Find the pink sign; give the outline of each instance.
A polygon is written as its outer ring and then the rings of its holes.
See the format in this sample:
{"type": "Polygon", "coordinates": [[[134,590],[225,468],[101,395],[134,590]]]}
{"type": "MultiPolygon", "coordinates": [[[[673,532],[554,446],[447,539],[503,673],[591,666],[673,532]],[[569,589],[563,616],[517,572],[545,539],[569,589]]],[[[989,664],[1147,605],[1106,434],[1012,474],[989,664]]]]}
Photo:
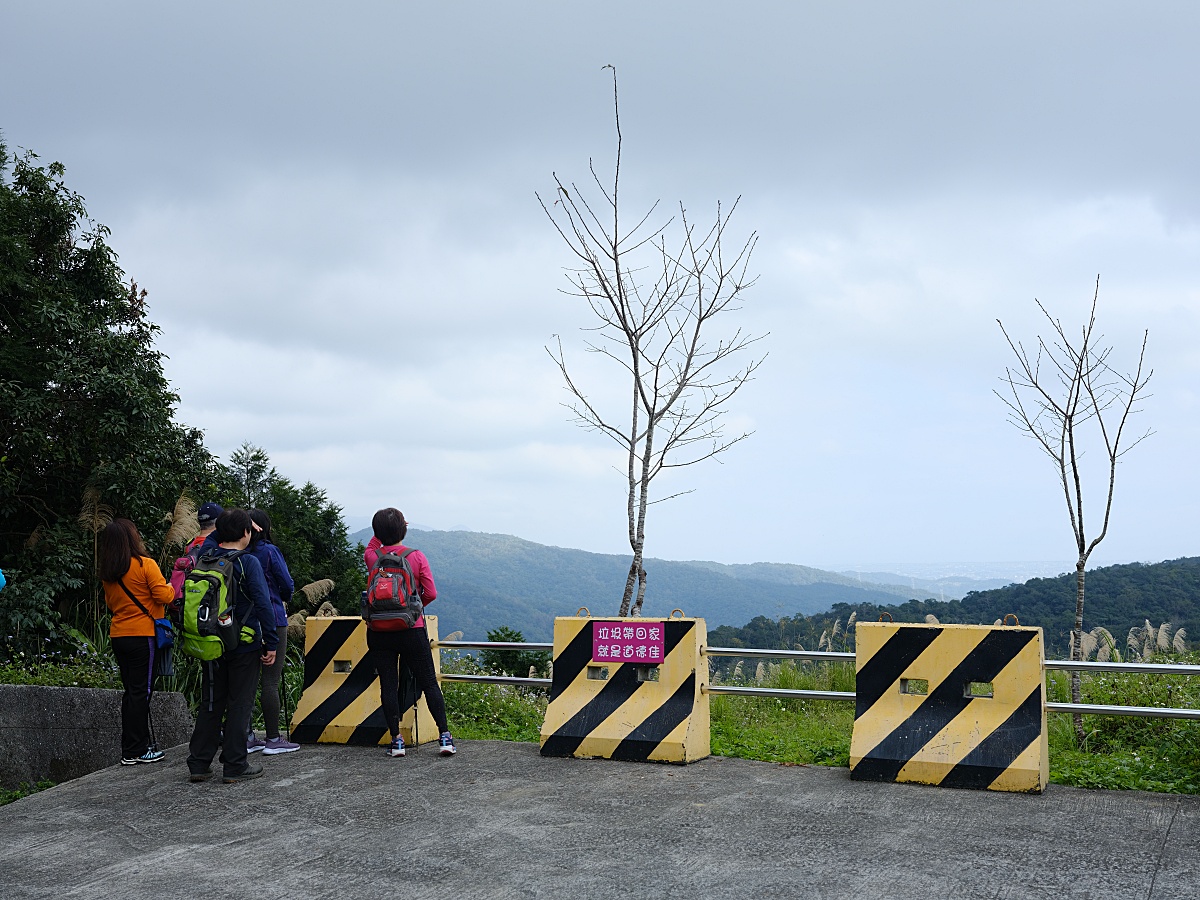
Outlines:
{"type": "Polygon", "coordinates": [[[657,665],[662,663],[665,651],[664,627],[662,622],[644,622],[624,620],[615,622],[593,621],[593,662],[606,662],[657,665]]]}

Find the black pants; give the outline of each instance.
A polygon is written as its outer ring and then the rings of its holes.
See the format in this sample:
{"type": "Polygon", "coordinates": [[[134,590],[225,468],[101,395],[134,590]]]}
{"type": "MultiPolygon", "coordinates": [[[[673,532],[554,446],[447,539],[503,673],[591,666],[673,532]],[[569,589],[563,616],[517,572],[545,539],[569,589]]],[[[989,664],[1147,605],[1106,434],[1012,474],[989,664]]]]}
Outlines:
{"type": "Polygon", "coordinates": [[[111,637],[111,643],[118,666],[124,691],[121,708],[122,726],[122,758],[135,759],[141,756],[149,749],[151,742],[149,719],[150,702],[154,687],[153,662],[155,637],[111,637]]]}
{"type": "Polygon", "coordinates": [[[380,680],[381,704],[393,739],[400,736],[399,721],[401,712],[398,694],[400,664],[407,665],[425,696],[429,710],[440,732],[448,732],[444,699],[438,683],[426,629],[422,628],[390,632],[367,631],[367,644],[380,680]]]}
{"type": "Polygon", "coordinates": [[[203,670],[201,699],[195,727],[190,743],[188,765],[191,773],[207,772],[220,746],[222,754],[223,774],[227,776],[242,774],[247,768],[247,733],[258,684],[261,661],[258,648],[249,651],[233,653],[215,661],[202,663],[203,670]]]}

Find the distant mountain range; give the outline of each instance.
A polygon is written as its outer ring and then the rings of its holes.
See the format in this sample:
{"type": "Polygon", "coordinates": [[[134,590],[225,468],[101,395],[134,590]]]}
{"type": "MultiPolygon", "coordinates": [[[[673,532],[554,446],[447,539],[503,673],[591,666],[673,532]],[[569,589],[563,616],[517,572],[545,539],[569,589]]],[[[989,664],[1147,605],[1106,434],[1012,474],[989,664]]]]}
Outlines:
{"type": "MultiPolygon", "coordinates": [[[[704,618],[717,645],[774,648],[783,644],[814,649],[821,632],[856,611],[860,620],[873,621],[884,611],[899,621],[920,621],[932,614],[945,623],[988,623],[1014,612],[1023,624],[1044,627],[1049,648],[1064,653],[1074,614],[1074,573],[1028,580],[1021,584],[1005,584],[1003,579],[955,575],[925,579],[885,572],[834,572],[798,565],[766,563],[728,565],[715,562],[648,559],[645,563],[649,578],[644,615],[663,618],[679,607],[688,615],[704,618]],[[949,599],[952,592],[965,589],[965,597],[949,599]]],[[[485,640],[487,631],[504,625],[520,631],[531,641],[551,641],[554,618],[587,607],[594,616],[616,615],[629,565],[629,557],[542,545],[509,535],[411,528],[405,543],[426,552],[440,592],[429,612],[437,614],[442,635],[461,630],[467,640],[485,640]]],[[[1153,564],[1132,563],[1089,570],[1084,628],[1105,625],[1120,642],[1127,630],[1149,619],[1155,626],[1167,621],[1200,639],[1200,558],[1186,558],[1153,564]]],[[[368,541],[372,531],[365,529],[349,537],[352,543],[368,541]]]]}
{"type": "MultiPolygon", "coordinates": [[[[993,590],[971,592],[960,601],[912,600],[898,604],[835,604],[830,610],[814,615],[804,614],[787,617],[760,617],[738,627],[710,627],[710,641],[717,646],[815,649],[821,634],[832,629],[833,622],[845,623],[852,612],[861,621],[874,621],[885,612],[900,622],[921,622],[930,614],[943,623],[990,624],[1012,612],[1021,624],[1042,627],[1049,653],[1065,654],[1069,649],[1068,634],[1074,623],[1076,586],[1074,572],[1051,578],[1039,578],[993,590]]],[[[1143,626],[1148,619],[1155,628],[1165,623],[1187,630],[1190,642],[1200,638],[1200,558],[1184,558],[1152,564],[1132,563],[1098,568],[1087,572],[1084,628],[1089,631],[1100,625],[1109,630],[1123,651],[1129,629],[1143,626]]]]}
{"type": "MultiPolygon", "coordinates": [[[[410,530],[405,543],[421,550],[429,557],[440,596],[429,612],[438,614],[441,633],[463,630],[465,639],[484,639],[488,630],[504,625],[522,631],[528,640],[550,641],[555,616],[572,614],[584,606],[594,615],[616,615],[631,558],[542,545],[512,536],[464,531],[410,530]]],[[[915,598],[933,600],[943,595],[940,588],[904,586],[905,576],[879,573],[899,583],[874,583],[867,575],[837,573],[796,565],[765,563],[726,565],[714,562],[647,559],[648,587],[643,615],[664,617],[677,607],[690,616],[704,617],[709,627],[745,624],[755,617],[821,613],[838,603],[888,605],[915,598]]],[[[372,535],[368,528],[351,536],[351,542],[366,542],[372,535]]],[[[991,586],[989,582],[956,581],[991,586]]]]}

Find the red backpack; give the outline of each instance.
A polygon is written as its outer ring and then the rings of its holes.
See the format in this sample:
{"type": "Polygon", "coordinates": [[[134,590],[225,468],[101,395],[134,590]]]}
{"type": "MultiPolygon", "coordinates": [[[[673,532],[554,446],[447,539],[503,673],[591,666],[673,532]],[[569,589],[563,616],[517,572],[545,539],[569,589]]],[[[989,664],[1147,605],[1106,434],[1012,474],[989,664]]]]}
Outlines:
{"type": "Polygon", "coordinates": [[[389,552],[380,554],[369,572],[367,589],[362,614],[370,629],[378,631],[397,631],[415,627],[423,612],[423,606],[417,588],[416,579],[407,559],[414,549],[408,548],[401,553],[389,552]]]}

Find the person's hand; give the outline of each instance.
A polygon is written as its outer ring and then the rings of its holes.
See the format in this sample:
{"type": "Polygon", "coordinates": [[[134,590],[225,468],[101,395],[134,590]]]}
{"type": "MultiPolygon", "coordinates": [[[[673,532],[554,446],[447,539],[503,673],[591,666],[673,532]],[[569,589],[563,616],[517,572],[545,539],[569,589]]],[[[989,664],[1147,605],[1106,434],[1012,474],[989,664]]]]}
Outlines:
{"type": "Polygon", "coordinates": [[[264,652],[261,657],[262,665],[269,667],[273,665],[276,659],[276,650],[270,650],[264,652]]]}

